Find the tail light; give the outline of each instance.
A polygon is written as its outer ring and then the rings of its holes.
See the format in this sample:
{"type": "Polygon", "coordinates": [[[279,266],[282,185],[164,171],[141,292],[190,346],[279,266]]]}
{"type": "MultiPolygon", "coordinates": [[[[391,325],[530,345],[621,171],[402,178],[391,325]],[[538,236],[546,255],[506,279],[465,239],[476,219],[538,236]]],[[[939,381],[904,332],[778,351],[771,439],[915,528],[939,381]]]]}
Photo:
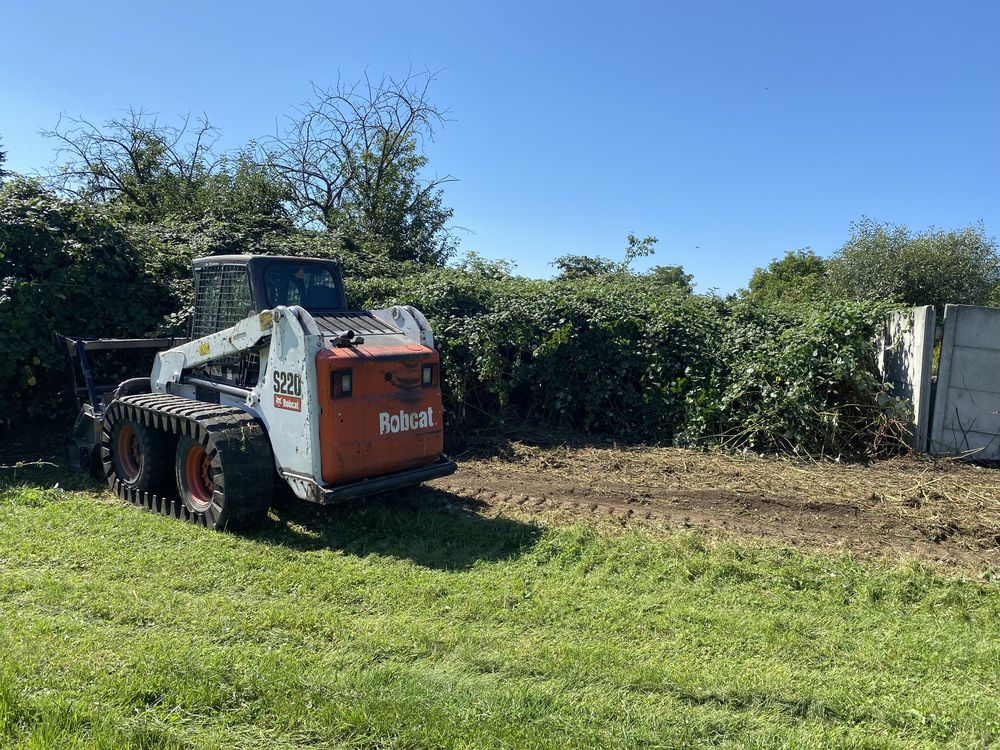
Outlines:
{"type": "Polygon", "coordinates": [[[331,392],[334,398],[351,396],[353,387],[352,374],[352,370],[339,370],[331,373],[331,392]]]}
{"type": "Polygon", "coordinates": [[[435,376],[435,366],[432,364],[424,364],[422,367],[422,375],[421,380],[422,386],[427,387],[434,385],[436,379],[435,376]]]}

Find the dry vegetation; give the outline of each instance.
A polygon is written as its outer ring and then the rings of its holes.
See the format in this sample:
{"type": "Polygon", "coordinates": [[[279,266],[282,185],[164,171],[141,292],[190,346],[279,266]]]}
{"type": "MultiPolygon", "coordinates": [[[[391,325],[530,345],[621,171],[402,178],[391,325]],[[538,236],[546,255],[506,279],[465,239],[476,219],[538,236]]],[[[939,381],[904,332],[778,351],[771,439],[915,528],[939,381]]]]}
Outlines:
{"type": "Polygon", "coordinates": [[[804,547],[850,551],[868,557],[914,557],[923,561],[966,568],[991,578],[1000,567],[1000,499],[998,470],[955,461],[910,456],[864,464],[843,464],[747,454],[737,455],[674,448],[562,445],[541,447],[513,441],[496,456],[465,459],[460,474],[441,482],[441,486],[495,507],[516,505],[531,512],[588,513],[630,523],[654,522],[755,536],[804,547]]]}

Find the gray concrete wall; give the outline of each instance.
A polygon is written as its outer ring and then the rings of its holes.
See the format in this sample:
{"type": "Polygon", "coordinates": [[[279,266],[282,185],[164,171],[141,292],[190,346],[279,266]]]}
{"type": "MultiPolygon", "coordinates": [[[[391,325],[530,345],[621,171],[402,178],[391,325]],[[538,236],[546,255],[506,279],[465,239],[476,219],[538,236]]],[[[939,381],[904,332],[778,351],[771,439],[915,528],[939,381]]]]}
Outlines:
{"type": "Polygon", "coordinates": [[[1000,460],[1000,309],[959,305],[946,305],[944,328],[930,441],[931,452],[938,455],[963,455],[980,460],[1000,460]]]}
{"type": "Polygon", "coordinates": [[[908,427],[910,446],[923,453],[928,449],[928,436],[931,420],[931,368],[935,331],[935,311],[933,306],[922,306],[909,311],[893,313],[887,320],[879,344],[879,368],[884,382],[889,384],[893,395],[909,403],[912,417],[908,427]]]}

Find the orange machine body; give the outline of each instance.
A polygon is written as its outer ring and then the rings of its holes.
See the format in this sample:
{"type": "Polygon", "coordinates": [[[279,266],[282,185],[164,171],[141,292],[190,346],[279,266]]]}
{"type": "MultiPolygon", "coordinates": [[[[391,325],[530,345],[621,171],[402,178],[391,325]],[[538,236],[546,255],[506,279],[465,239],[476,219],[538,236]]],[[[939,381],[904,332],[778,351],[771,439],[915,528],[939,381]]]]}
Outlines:
{"type": "Polygon", "coordinates": [[[385,347],[359,346],[325,349],[317,354],[317,382],[320,402],[320,437],[323,480],[325,484],[336,484],[432,464],[443,453],[443,422],[438,351],[415,343],[385,347]],[[431,366],[432,384],[424,385],[423,376],[424,365],[431,366]],[[344,373],[350,373],[350,394],[342,393],[344,373]]]}

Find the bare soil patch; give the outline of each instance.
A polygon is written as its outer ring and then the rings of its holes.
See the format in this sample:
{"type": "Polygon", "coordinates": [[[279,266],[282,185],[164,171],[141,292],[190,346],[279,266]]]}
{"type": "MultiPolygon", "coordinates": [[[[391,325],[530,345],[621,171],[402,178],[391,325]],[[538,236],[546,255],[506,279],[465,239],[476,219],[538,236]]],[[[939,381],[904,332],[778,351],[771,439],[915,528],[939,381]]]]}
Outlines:
{"type": "MultiPolygon", "coordinates": [[[[650,446],[590,445],[574,440],[558,445],[550,436],[539,436],[540,445],[486,438],[474,455],[461,457],[458,474],[430,483],[484,514],[513,513],[549,516],[556,520],[595,519],[611,524],[700,529],[716,534],[752,537],[818,551],[848,552],[867,558],[910,558],[991,577],[1000,576],[1000,470],[948,459],[908,456],[866,464],[811,461],[775,456],[742,455],[650,446]]],[[[0,480],[41,477],[71,489],[94,486],[85,474],[67,475],[55,467],[62,462],[61,443],[53,432],[0,440],[0,480]],[[42,466],[15,467],[17,461],[41,462],[42,466]]]]}
{"type": "Polygon", "coordinates": [[[816,550],[847,551],[866,557],[911,557],[936,564],[986,571],[1000,570],[1000,470],[951,461],[917,457],[903,457],[864,465],[710,453],[674,448],[636,447],[537,447],[513,442],[496,457],[464,459],[458,474],[435,482],[436,487],[480,503],[485,512],[510,510],[573,517],[604,518],[619,524],[650,524],[702,529],[716,533],[746,535],[816,550]]]}

